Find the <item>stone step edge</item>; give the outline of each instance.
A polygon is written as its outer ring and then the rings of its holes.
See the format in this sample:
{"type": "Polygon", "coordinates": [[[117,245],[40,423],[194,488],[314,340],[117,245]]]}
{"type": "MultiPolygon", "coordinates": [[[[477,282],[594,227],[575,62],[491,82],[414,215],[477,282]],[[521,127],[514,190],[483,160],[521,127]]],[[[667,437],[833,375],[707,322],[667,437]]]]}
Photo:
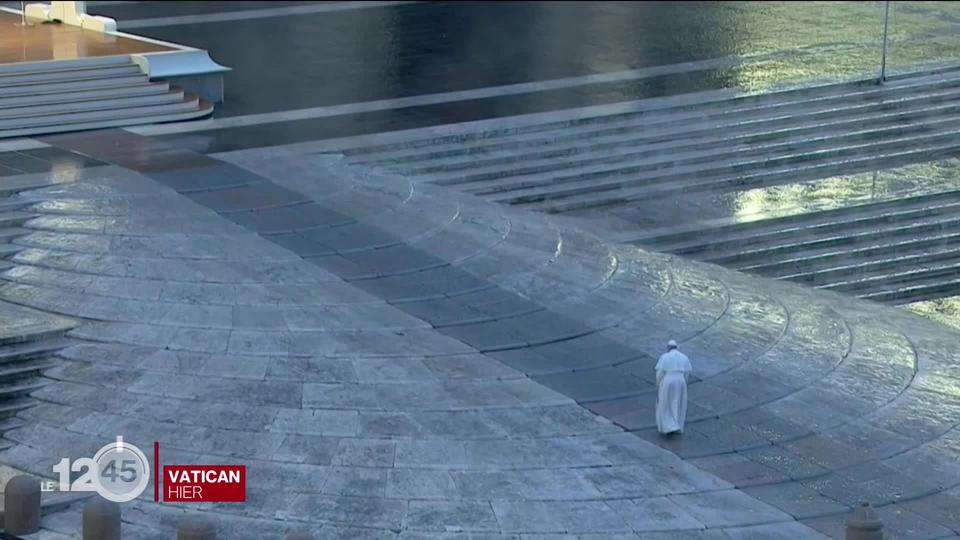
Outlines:
{"type": "Polygon", "coordinates": [[[675,153],[680,149],[703,149],[708,146],[763,144],[779,141],[814,139],[847,134],[857,130],[864,132],[923,126],[919,119],[932,116],[942,122],[948,121],[941,112],[951,105],[938,105],[912,111],[898,109],[880,114],[862,114],[838,117],[829,122],[800,120],[796,123],[787,123],[788,118],[781,117],[764,119],[776,125],[754,130],[754,123],[710,124],[709,129],[675,130],[667,140],[661,133],[645,133],[646,126],[638,125],[635,133],[616,128],[612,133],[591,137],[570,133],[560,138],[546,138],[526,141],[523,147],[501,143],[475,148],[482,151],[457,154],[453,152],[438,152],[439,156],[418,155],[415,162],[389,162],[381,164],[364,163],[359,165],[394,174],[440,177],[444,175],[466,174],[502,170],[521,161],[526,167],[532,162],[576,161],[608,156],[615,158],[665,151],[675,153]],[[715,136],[716,129],[728,129],[722,138],[715,136]],[[706,131],[695,138],[687,136],[706,131]]]}
{"type": "Polygon", "coordinates": [[[955,257],[960,257],[960,251],[953,249],[946,249],[938,251],[927,251],[931,248],[919,248],[916,253],[903,254],[899,253],[892,257],[885,257],[881,254],[877,254],[878,258],[866,260],[856,264],[847,264],[824,268],[819,268],[808,271],[777,276],[777,279],[783,279],[811,284],[815,288],[820,288],[822,284],[833,283],[833,281],[818,281],[823,275],[836,274],[840,275],[849,274],[868,276],[882,271],[887,266],[895,267],[901,262],[906,263],[919,260],[949,260],[955,257]],[[919,249],[924,249],[921,253],[919,249]]]}
{"type": "MultiPolygon", "coordinates": [[[[850,227],[846,230],[853,230],[868,226],[872,223],[897,223],[914,217],[921,218],[934,215],[941,216],[949,215],[953,211],[960,214],[960,199],[937,206],[914,206],[898,211],[894,208],[887,212],[880,210],[864,215],[853,214],[849,220],[819,221],[811,224],[801,223],[797,226],[785,228],[761,228],[755,231],[751,229],[735,231],[740,234],[729,236],[717,236],[718,230],[714,229],[709,232],[709,239],[705,239],[702,234],[690,242],[658,247],[660,251],[665,251],[678,255],[687,256],[734,242],[749,242],[745,245],[752,245],[767,239],[775,242],[778,238],[808,233],[812,236],[822,233],[827,234],[840,227],[850,227]]],[[[811,217],[817,217],[814,213],[811,217]]]]}
{"type": "Polygon", "coordinates": [[[776,171],[763,171],[759,169],[748,174],[734,174],[711,179],[696,179],[696,183],[688,182],[678,186],[666,186],[661,184],[651,187],[620,186],[595,192],[588,192],[566,197],[536,201],[514,201],[510,198],[492,200],[550,213],[561,213],[595,208],[627,205],[641,199],[650,200],[674,196],[680,192],[701,191],[742,191],[770,186],[809,182],[843,174],[855,174],[881,167],[891,167],[954,157],[960,153],[960,144],[939,145],[880,157],[872,156],[823,162],[801,169],[787,167],[776,171]],[[774,177],[779,179],[773,183],[767,180],[774,177]],[[781,176],[785,172],[793,176],[781,176]]]}
{"type": "Polygon", "coordinates": [[[960,262],[955,260],[931,265],[883,275],[870,276],[855,280],[844,281],[816,287],[814,288],[825,290],[834,290],[840,292],[850,292],[857,291],[862,287],[871,288],[871,285],[891,285],[902,282],[908,282],[935,277],[943,277],[938,274],[951,271],[960,276],[960,262]]]}
{"type": "Polygon", "coordinates": [[[65,94],[67,98],[71,92],[77,91],[145,85],[150,83],[149,79],[144,73],[116,76],[100,79],[91,79],[61,83],[53,82],[39,83],[25,87],[15,87],[17,92],[11,92],[9,88],[3,94],[3,99],[35,96],[40,95],[58,95],[65,94]]]}
{"type": "Polygon", "coordinates": [[[113,96],[108,99],[99,98],[74,101],[67,104],[58,104],[53,106],[49,104],[16,106],[0,112],[0,120],[13,120],[19,118],[30,118],[38,116],[49,116],[53,114],[67,114],[108,109],[116,110],[146,105],[181,103],[187,97],[182,90],[170,89],[166,92],[160,93],[139,94],[128,96],[113,96]]]}
{"type": "Polygon", "coordinates": [[[49,69],[39,69],[31,71],[18,71],[8,72],[0,71],[0,81],[6,78],[13,78],[32,75],[47,74],[54,74],[74,72],[87,72],[114,69],[124,67],[136,67],[136,64],[128,57],[126,61],[118,58],[109,63],[68,66],[65,67],[55,64],[49,69]]]}
{"type": "Polygon", "coordinates": [[[698,185],[728,180],[743,185],[752,177],[780,174],[785,175],[817,167],[867,161],[882,150],[897,149],[909,145],[909,150],[896,153],[887,153],[882,157],[891,158],[960,147],[955,131],[945,131],[886,140],[879,143],[865,143],[813,152],[780,155],[775,158],[783,163],[771,168],[771,157],[751,156],[739,161],[728,162],[719,167],[710,167],[709,163],[632,173],[619,169],[602,169],[589,173],[551,178],[551,183],[491,193],[477,191],[476,195],[492,195],[491,199],[499,203],[520,204],[558,202],[575,197],[594,196],[601,198],[626,190],[651,193],[673,191],[681,186],[673,184],[674,180],[686,179],[681,188],[685,190],[698,185]]]}
{"type": "Polygon", "coordinates": [[[791,214],[731,223],[729,217],[699,222],[695,227],[683,228],[676,228],[653,235],[636,238],[632,236],[626,239],[621,240],[620,243],[643,245],[656,245],[662,242],[671,242],[686,236],[702,234],[706,228],[712,231],[745,229],[757,226],[761,227],[771,224],[795,222],[801,222],[814,216],[822,216],[828,219],[832,217],[860,213],[864,211],[881,211],[885,209],[908,208],[944,199],[960,201],[960,190],[948,190],[939,192],[878,201],[820,210],[814,209],[807,212],[799,212],[791,214]]]}
{"type": "Polygon", "coordinates": [[[921,301],[917,297],[922,296],[928,299],[939,298],[950,296],[955,296],[960,289],[960,280],[954,280],[945,282],[938,279],[936,283],[907,286],[891,290],[870,293],[858,296],[859,298],[871,301],[888,303],[899,305],[921,301]]]}
{"type": "MultiPolygon", "coordinates": [[[[181,100],[170,103],[143,105],[137,105],[121,108],[105,108],[87,109],[82,107],[78,110],[62,111],[42,111],[34,115],[0,119],[0,132],[7,130],[39,128],[63,124],[68,124],[127,118],[135,116],[154,116],[168,112],[175,114],[192,110],[199,105],[199,98],[184,96],[181,100]]],[[[87,102],[96,104],[98,102],[87,102]]]]}
{"type": "MultiPolygon", "coordinates": [[[[449,137],[461,136],[467,130],[486,132],[511,126],[518,127],[547,123],[560,117],[572,121],[588,116],[608,115],[634,111],[641,104],[650,104],[656,100],[673,99],[678,96],[671,96],[667,98],[655,98],[530,114],[429,127],[328,139],[321,142],[301,143],[286,146],[292,150],[307,154],[317,153],[321,154],[342,153],[356,149],[381,147],[387,145],[401,144],[421,134],[426,135],[422,138],[433,140],[449,137]]],[[[935,62],[922,69],[902,73],[887,78],[891,81],[914,77],[933,77],[946,74],[960,69],[960,64],[946,66],[939,62],[935,62]]],[[[819,84],[802,84],[795,87],[778,90],[784,92],[830,86],[841,86],[855,84],[875,84],[876,80],[863,73],[862,78],[845,81],[823,81],[819,84]]],[[[717,96],[716,100],[727,100],[738,96],[729,89],[724,89],[680,95],[688,102],[691,95],[704,95],[717,96]]]]}
{"type": "MultiPolygon", "coordinates": [[[[731,88],[630,101],[562,111],[573,120],[589,116],[668,109],[679,105],[683,106],[696,105],[702,103],[725,102],[735,99],[765,97],[769,98],[801,92],[829,91],[833,89],[848,87],[852,88],[875,85],[876,77],[864,78],[850,80],[825,82],[821,84],[801,84],[796,87],[768,92],[760,91],[746,92],[741,88],[731,88]],[[705,100],[692,98],[710,96],[705,100]]],[[[370,144],[377,139],[369,136],[358,136],[324,141],[327,152],[341,152],[356,151],[360,153],[383,151],[385,147],[408,142],[370,144]],[[369,141],[365,145],[362,139],[369,141]]],[[[490,126],[507,123],[502,118],[457,124],[442,130],[436,129],[431,130],[422,128],[387,133],[408,135],[418,132],[436,133],[433,137],[425,139],[434,142],[443,137],[451,137],[462,136],[467,130],[486,125],[490,126]],[[448,132],[441,136],[442,131],[448,132]]],[[[922,70],[915,72],[898,74],[888,78],[888,83],[916,78],[926,78],[945,77],[960,70],[960,64],[954,66],[922,70]]],[[[540,122],[544,123],[558,114],[553,112],[511,116],[509,123],[518,123],[522,125],[540,122]]],[[[481,129],[477,131],[489,132],[489,129],[481,129]]]]}
{"type": "Polygon", "coordinates": [[[146,96],[160,94],[167,92],[174,88],[168,83],[161,81],[152,81],[148,84],[140,85],[132,85],[117,87],[106,87],[85,89],[72,91],[68,94],[40,94],[6,98],[0,97],[0,107],[7,108],[26,106],[41,106],[54,103],[61,103],[64,97],[69,97],[77,102],[91,101],[121,97],[146,96]]]}
{"type": "MultiPolygon", "coordinates": [[[[763,248],[741,251],[729,250],[725,253],[719,253],[703,259],[704,261],[720,265],[736,264],[736,260],[761,258],[768,259],[768,253],[774,258],[778,253],[789,254],[808,246],[823,244],[832,244],[838,242],[848,242],[855,245],[861,238],[868,242],[875,237],[899,237],[903,235],[910,235],[918,229],[930,229],[943,230],[945,225],[955,227],[960,231],[960,216],[953,216],[952,219],[933,219],[904,224],[895,227],[887,228],[882,227],[861,231],[855,234],[846,235],[840,234],[824,238],[815,238],[790,244],[777,245],[763,248]],[[895,235],[890,234],[895,231],[895,235]]],[[[811,247],[810,250],[826,248],[811,247]]]]}
{"type": "MultiPolygon", "coordinates": [[[[947,245],[951,246],[960,244],[960,232],[908,239],[902,242],[886,243],[876,243],[853,250],[848,249],[828,251],[776,261],[736,266],[736,271],[758,273],[773,278],[779,279],[788,275],[792,276],[822,271],[816,266],[808,266],[817,262],[827,262],[834,259],[854,257],[858,260],[871,261],[870,257],[881,256],[891,250],[909,251],[924,250],[941,245],[947,245]],[[773,269],[790,265],[794,266],[805,265],[803,269],[794,274],[771,274],[773,269]]],[[[821,270],[828,271],[836,267],[830,266],[821,270]]]]}
{"type": "MultiPolygon", "coordinates": [[[[374,159],[355,159],[350,155],[344,155],[345,164],[375,166],[401,170],[414,169],[432,161],[462,158],[469,164],[469,157],[482,157],[515,148],[540,148],[561,143],[573,145],[586,139],[593,140],[623,136],[634,131],[651,132],[645,137],[638,135],[638,139],[662,140],[662,135],[669,133],[679,139],[708,123],[712,127],[732,126],[741,128],[798,118],[826,117],[844,120],[833,124],[850,123],[857,119],[868,121],[876,117],[875,109],[893,109],[885,117],[932,109],[929,104],[950,103],[958,94],[957,87],[947,91],[893,99],[845,101],[835,105],[815,107],[805,102],[800,104],[782,104],[767,109],[723,110],[707,115],[697,111],[653,118],[641,115],[636,118],[615,118],[599,124],[600,117],[586,118],[575,124],[569,122],[553,127],[541,125],[505,133],[488,132],[476,134],[465,134],[457,141],[406,147],[376,155],[374,159]]],[[[811,120],[805,128],[817,127],[817,123],[811,120]]]]}
{"type": "MultiPolygon", "coordinates": [[[[768,160],[868,146],[888,144],[915,137],[931,137],[937,134],[953,134],[960,130],[960,107],[958,113],[934,122],[886,125],[882,126],[857,126],[857,131],[838,130],[812,137],[788,136],[792,129],[782,130],[787,138],[778,138],[779,132],[753,134],[748,137],[764,137],[772,140],[750,144],[744,143],[726,147],[718,140],[688,145],[696,149],[681,152],[641,149],[620,155],[597,157],[589,153],[575,154],[575,159],[568,160],[564,157],[530,160],[517,169],[501,168],[488,172],[469,171],[427,175],[422,178],[425,182],[445,186],[465,186],[468,192],[482,195],[510,192],[540,185],[546,180],[576,178],[578,170],[588,175],[609,171],[612,175],[627,168],[637,175],[646,170],[665,171],[676,168],[694,168],[705,163],[717,168],[731,161],[762,157],[768,160]],[[546,165],[529,165],[537,162],[546,162],[546,165]]],[[[695,136],[691,141],[699,141],[695,136]]]]}
{"type": "Polygon", "coordinates": [[[73,70],[64,70],[60,72],[52,72],[47,74],[31,73],[0,75],[0,91],[38,84],[61,83],[102,79],[107,79],[118,76],[131,75],[144,75],[139,67],[131,62],[127,65],[95,67],[73,70]]]}
{"type": "Polygon", "coordinates": [[[21,128],[6,130],[0,130],[0,138],[33,136],[33,135],[82,131],[112,127],[117,127],[189,120],[205,117],[213,113],[213,106],[200,99],[200,109],[164,115],[157,115],[141,117],[131,116],[123,118],[83,122],[79,123],[31,128],[21,128]]]}

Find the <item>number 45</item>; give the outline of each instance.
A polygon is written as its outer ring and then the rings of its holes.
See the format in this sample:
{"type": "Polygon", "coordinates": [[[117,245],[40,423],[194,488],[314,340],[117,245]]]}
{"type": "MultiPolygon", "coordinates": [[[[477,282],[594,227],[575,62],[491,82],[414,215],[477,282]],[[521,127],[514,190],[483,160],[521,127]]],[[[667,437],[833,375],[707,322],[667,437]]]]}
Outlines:
{"type": "Polygon", "coordinates": [[[137,479],[137,469],[132,466],[137,463],[133,460],[122,460],[119,473],[117,471],[116,460],[111,460],[98,476],[98,464],[91,458],[79,458],[71,464],[69,458],[63,458],[53,467],[53,471],[59,474],[60,491],[64,492],[68,491],[91,492],[98,491],[100,476],[107,478],[114,482],[120,481],[129,484],[137,479]],[[70,483],[70,471],[81,473],[79,477],[70,483]]]}

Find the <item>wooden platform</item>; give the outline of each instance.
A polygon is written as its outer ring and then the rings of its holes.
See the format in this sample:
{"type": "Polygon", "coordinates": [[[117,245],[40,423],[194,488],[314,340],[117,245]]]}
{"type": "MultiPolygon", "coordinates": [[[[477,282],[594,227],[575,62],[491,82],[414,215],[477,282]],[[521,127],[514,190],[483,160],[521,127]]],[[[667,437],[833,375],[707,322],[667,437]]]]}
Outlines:
{"type": "Polygon", "coordinates": [[[77,59],[176,50],[171,48],[147,42],[89,31],[65,24],[43,24],[37,21],[31,22],[32,26],[19,26],[20,16],[8,12],[0,11],[0,64],[24,62],[77,59]]]}

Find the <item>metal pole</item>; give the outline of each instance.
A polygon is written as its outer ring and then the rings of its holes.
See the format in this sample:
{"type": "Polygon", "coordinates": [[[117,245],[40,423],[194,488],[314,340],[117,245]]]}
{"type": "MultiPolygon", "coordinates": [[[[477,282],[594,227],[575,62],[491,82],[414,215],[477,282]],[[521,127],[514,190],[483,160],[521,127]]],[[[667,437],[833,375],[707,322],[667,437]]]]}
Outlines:
{"type": "Polygon", "coordinates": [[[19,23],[15,23],[15,26],[24,27],[31,26],[27,21],[25,8],[26,4],[26,1],[21,1],[21,20],[19,23]]]}
{"type": "Polygon", "coordinates": [[[886,56],[887,50],[887,43],[888,27],[890,4],[890,0],[885,0],[885,11],[883,32],[882,55],[880,77],[877,84],[882,84],[885,79],[886,56]]]}

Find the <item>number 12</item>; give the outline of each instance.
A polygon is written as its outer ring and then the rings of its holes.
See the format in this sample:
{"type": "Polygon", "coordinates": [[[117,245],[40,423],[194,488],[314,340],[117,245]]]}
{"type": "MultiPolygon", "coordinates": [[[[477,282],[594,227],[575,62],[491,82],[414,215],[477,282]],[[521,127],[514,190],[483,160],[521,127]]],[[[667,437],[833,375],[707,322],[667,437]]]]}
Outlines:
{"type": "Polygon", "coordinates": [[[97,491],[97,477],[95,473],[97,470],[97,464],[92,458],[82,458],[78,459],[71,464],[69,458],[63,458],[53,467],[53,471],[59,474],[59,488],[61,492],[73,491],[84,492],[97,491]],[[77,472],[81,472],[80,476],[71,485],[70,480],[70,471],[77,472]]]}

